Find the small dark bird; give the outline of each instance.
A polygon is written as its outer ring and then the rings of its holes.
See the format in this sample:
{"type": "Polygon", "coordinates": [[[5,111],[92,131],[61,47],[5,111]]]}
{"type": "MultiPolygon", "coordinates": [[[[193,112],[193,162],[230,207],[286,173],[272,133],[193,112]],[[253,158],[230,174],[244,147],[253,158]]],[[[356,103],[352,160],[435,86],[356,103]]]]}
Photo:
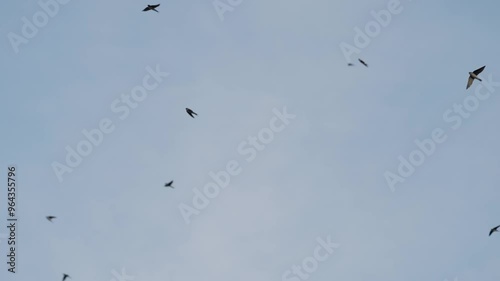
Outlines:
{"type": "Polygon", "coordinates": [[[354,64],[350,63],[348,63],[348,66],[354,66],[354,64]]]}
{"type": "Polygon", "coordinates": [[[66,278],[72,278],[67,274],[63,274],[63,278],[62,281],[65,281],[66,278]]]}
{"type": "Polygon", "coordinates": [[[173,180],[165,184],[165,187],[168,187],[175,188],[171,185],[173,184],[173,180]]]}
{"type": "Polygon", "coordinates": [[[57,217],[53,216],[46,216],[46,219],[50,221],[51,222],[53,221],[51,220],[57,217]]]}
{"type": "Polygon", "coordinates": [[[157,12],[159,12],[155,9],[161,5],[159,4],[155,5],[149,5],[144,9],[142,10],[145,11],[153,10],[157,12]]]}
{"type": "Polygon", "coordinates": [[[368,65],[362,60],[358,58],[358,61],[364,65],[366,67],[368,67],[368,65]]]}
{"type": "Polygon", "coordinates": [[[495,232],[499,232],[500,225],[499,225],[495,227],[490,230],[489,235],[490,236],[495,232]]]}
{"type": "Polygon", "coordinates": [[[196,115],[198,114],[196,113],[192,110],[188,108],[186,108],[186,112],[193,118],[195,118],[193,115],[193,114],[196,115]]]}
{"type": "Polygon", "coordinates": [[[467,85],[466,89],[468,89],[472,84],[475,78],[476,80],[482,81],[481,79],[476,76],[478,75],[484,70],[485,66],[484,66],[480,68],[479,68],[472,72],[469,72],[469,76],[467,85]]]}

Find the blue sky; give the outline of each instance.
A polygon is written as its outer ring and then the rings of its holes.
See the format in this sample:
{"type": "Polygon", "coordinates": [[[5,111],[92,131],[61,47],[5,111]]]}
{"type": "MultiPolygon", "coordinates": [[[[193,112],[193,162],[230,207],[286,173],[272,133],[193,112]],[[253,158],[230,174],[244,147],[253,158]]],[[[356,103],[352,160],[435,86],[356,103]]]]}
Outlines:
{"type": "MultiPolygon", "coordinates": [[[[468,72],[487,65],[480,77],[500,81],[500,66],[497,12],[500,6],[496,1],[401,1],[402,11],[351,59],[357,64],[350,68],[339,46],[342,42],[353,44],[355,26],[363,29],[373,18],[370,11],[386,10],[389,0],[337,1],[244,1],[220,20],[211,1],[162,1],[158,13],[140,11],[149,3],[134,1],[84,1],[70,0],[16,53],[7,36],[11,32],[21,35],[23,17],[30,19],[41,9],[37,1],[19,1],[4,4],[0,12],[1,95],[2,163],[5,184],[7,166],[14,163],[18,169],[18,273],[10,274],[4,262],[0,269],[0,280],[60,280],[64,271],[74,280],[113,280],[112,271],[123,269],[137,281],[258,280],[281,280],[284,272],[314,252],[317,237],[329,237],[341,246],[312,273],[308,280],[392,281],[497,280],[500,276],[500,236],[487,237],[490,228],[500,224],[500,206],[498,202],[500,135],[495,121],[500,119],[500,88],[487,99],[454,131],[442,115],[482,86],[478,80],[466,91],[468,72]],[[208,173],[222,171],[231,159],[240,163],[242,171],[187,225],[178,209],[180,203],[191,204],[194,190],[213,181],[208,173]],[[385,171],[397,172],[399,154],[406,158],[417,148],[414,141],[429,138],[435,128],[442,128],[448,136],[413,174],[391,191],[384,177],[385,171]],[[96,129],[103,118],[109,118],[115,127],[60,183],[51,166],[54,161],[65,163],[66,145],[75,148],[84,138],[82,130],[96,129]],[[122,121],[109,105],[141,84],[149,66],[170,74],[122,121]],[[250,163],[237,149],[240,144],[269,126],[274,109],[284,109],[295,116],[250,163]],[[186,106],[200,114],[194,120],[185,113],[186,106]],[[173,179],[175,190],[165,189],[162,184],[173,179]],[[370,65],[367,69],[355,61],[360,56],[370,65]],[[52,224],[44,219],[48,214],[59,217],[52,224]]],[[[5,218],[6,199],[0,200],[0,207],[5,218]]],[[[6,242],[1,240],[0,253],[5,256],[6,242]]]]}

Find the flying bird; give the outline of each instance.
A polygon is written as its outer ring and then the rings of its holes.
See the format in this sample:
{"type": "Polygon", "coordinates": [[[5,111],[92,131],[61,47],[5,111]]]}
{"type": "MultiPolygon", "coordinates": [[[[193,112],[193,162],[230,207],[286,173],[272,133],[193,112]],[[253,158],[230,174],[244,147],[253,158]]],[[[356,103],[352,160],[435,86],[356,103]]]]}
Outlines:
{"type": "Polygon", "coordinates": [[[46,219],[50,221],[51,222],[53,221],[51,220],[57,217],[53,216],[46,216],[46,219]]]}
{"type": "Polygon", "coordinates": [[[65,281],[66,278],[72,278],[67,274],[63,274],[63,278],[62,281],[65,281]]]}
{"type": "Polygon", "coordinates": [[[354,64],[350,63],[348,63],[348,66],[354,66],[354,64]]]}
{"type": "Polygon", "coordinates": [[[193,115],[193,114],[196,115],[198,114],[196,113],[192,110],[188,108],[186,108],[186,112],[193,118],[195,118],[193,115]]]}
{"type": "Polygon", "coordinates": [[[144,9],[142,10],[144,11],[148,11],[153,10],[157,12],[159,12],[155,9],[161,5],[159,4],[156,5],[149,5],[144,9]]]}
{"type": "Polygon", "coordinates": [[[484,66],[480,68],[479,68],[472,72],[469,72],[469,76],[467,85],[466,89],[468,89],[472,84],[475,78],[476,80],[482,81],[481,79],[476,76],[478,75],[484,70],[485,66],[484,66]]]}
{"type": "Polygon", "coordinates": [[[358,61],[364,65],[366,67],[368,67],[368,65],[362,60],[358,58],[358,61]]]}
{"type": "Polygon", "coordinates": [[[173,180],[165,184],[165,187],[168,187],[175,188],[171,185],[173,184],[173,180]]]}
{"type": "Polygon", "coordinates": [[[495,232],[499,232],[500,225],[499,225],[495,227],[490,230],[489,235],[490,236],[495,232]]]}

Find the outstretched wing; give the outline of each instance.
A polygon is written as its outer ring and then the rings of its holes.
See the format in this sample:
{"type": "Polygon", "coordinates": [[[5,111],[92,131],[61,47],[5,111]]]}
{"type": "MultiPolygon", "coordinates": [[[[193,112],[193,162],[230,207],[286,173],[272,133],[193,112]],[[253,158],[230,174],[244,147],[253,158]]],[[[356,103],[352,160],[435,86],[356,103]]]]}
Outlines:
{"type": "Polygon", "coordinates": [[[472,84],[474,80],[474,78],[473,78],[470,76],[469,76],[467,85],[466,89],[468,89],[472,84]]]}
{"type": "Polygon", "coordinates": [[[491,229],[489,233],[489,236],[491,236],[493,232],[497,231],[497,230],[500,226],[500,225],[498,226],[497,226],[491,229]]]}
{"type": "Polygon", "coordinates": [[[480,74],[484,69],[486,67],[484,66],[480,68],[479,68],[472,72],[476,75],[480,74]]]}
{"type": "Polygon", "coordinates": [[[149,5],[149,7],[153,8],[153,9],[158,7],[161,5],[159,4],[155,5],[149,5]]]}

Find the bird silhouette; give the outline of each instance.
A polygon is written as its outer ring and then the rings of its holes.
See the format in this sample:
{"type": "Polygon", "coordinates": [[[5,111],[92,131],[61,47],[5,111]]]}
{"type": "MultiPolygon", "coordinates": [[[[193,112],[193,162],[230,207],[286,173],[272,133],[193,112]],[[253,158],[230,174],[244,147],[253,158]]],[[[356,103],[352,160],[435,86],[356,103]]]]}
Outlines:
{"type": "Polygon", "coordinates": [[[348,63],[348,66],[354,66],[354,64],[350,63],[348,63]]]}
{"type": "Polygon", "coordinates": [[[63,278],[62,281],[65,281],[66,278],[72,278],[67,274],[63,274],[63,278]]]}
{"type": "Polygon", "coordinates": [[[358,61],[364,65],[366,67],[368,67],[368,64],[367,64],[362,60],[358,58],[358,61]]]}
{"type": "Polygon", "coordinates": [[[490,236],[495,232],[499,232],[500,225],[499,225],[495,227],[490,230],[489,235],[490,236]]]}
{"type": "Polygon", "coordinates": [[[188,108],[186,108],[186,112],[193,118],[196,118],[192,115],[194,114],[195,115],[199,115],[192,110],[188,108]]]}
{"type": "Polygon", "coordinates": [[[157,12],[159,12],[155,9],[161,5],[159,4],[156,5],[149,5],[144,9],[142,10],[144,11],[148,11],[153,10],[157,12]]]}
{"type": "Polygon", "coordinates": [[[476,79],[480,81],[482,81],[481,79],[476,76],[478,75],[484,70],[485,66],[484,66],[480,68],[479,68],[472,72],[469,72],[469,76],[467,85],[466,89],[467,89],[472,85],[474,80],[476,79]]]}
{"type": "Polygon", "coordinates": [[[165,184],[165,187],[168,187],[175,188],[171,185],[173,184],[173,180],[165,184]]]}
{"type": "Polygon", "coordinates": [[[57,217],[53,216],[46,216],[46,219],[50,221],[51,222],[53,221],[51,220],[57,217]]]}

